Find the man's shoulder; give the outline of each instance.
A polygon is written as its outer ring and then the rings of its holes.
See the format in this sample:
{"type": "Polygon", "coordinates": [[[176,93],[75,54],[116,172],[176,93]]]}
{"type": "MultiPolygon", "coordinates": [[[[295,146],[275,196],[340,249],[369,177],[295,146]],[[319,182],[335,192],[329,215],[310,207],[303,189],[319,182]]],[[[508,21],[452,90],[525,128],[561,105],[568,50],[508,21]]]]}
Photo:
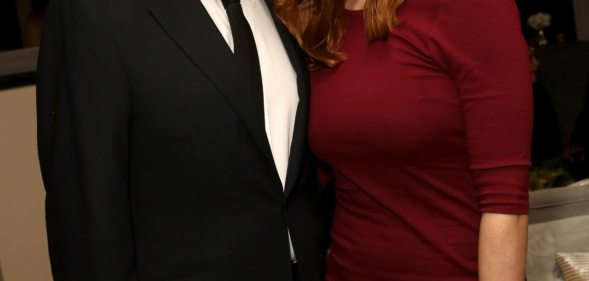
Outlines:
{"type": "Polygon", "coordinates": [[[152,2],[161,0],[51,0],[50,4],[63,19],[63,23],[71,27],[84,29],[84,27],[101,28],[116,28],[119,22],[123,21],[139,11],[145,10],[150,6],[152,2]]]}
{"type": "Polygon", "coordinates": [[[130,12],[147,8],[152,2],[160,0],[51,0],[50,5],[54,5],[57,9],[61,10],[64,15],[76,18],[77,19],[98,20],[105,20],[113,17],[122,16],[130,12]]]}

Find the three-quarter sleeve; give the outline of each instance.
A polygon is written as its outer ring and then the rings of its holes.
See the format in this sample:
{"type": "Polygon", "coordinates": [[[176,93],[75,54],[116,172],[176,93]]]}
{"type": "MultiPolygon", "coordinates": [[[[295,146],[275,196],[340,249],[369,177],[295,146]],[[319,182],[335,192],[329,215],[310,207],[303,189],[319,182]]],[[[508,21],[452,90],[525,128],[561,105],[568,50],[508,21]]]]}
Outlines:
{"type": "Polygon", "coordinates": [[[528,210],[528,180],[533,108],[531,84],[528,62],[527,48],[522,35],[517,8],[513,0],[445,0],[439,11],[429,39],[429,50],[434,58],[452,77],[456,82],[464,123],[469,161],[481,213],[527,214],[528,210]]]}

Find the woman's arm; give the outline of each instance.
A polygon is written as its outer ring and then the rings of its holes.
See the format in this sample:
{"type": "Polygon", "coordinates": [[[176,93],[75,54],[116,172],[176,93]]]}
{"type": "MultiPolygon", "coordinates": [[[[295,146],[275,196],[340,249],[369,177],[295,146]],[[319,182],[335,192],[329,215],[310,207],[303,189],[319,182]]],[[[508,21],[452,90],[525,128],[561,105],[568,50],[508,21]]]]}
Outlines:
{"type": "Polygon", "coordinates": [[[482,216],[479,240],[479,281],[493,281],[497,280],[506,281],[520,281],[525,280],[525,266],[527,243],[528,215],[508,215],[500,214],[486,213],[482,216]]]}
{"type": "Polygon", "coordinates": [[[481,281],[499,280],[503,281],[524,280],[524,269],[526,250],[529,166],[532,126],[532,85],[530,80],[528,50],[522,35],[519,14],[514,0],[443,0],[431,36],[429,51],[434,59],[445,69],[456,82],[464,122],[466,142],[472,179],[479,210],[482,215],[479,241],[479,277],[481,281]]]}

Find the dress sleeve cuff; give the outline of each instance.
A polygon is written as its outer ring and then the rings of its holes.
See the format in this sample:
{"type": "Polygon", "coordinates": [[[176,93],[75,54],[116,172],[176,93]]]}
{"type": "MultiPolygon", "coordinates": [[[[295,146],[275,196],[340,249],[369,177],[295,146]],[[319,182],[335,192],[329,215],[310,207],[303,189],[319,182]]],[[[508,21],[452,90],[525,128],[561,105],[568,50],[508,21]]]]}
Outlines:
{"type": "Polygon", "coordinates": [[[524,215],[529,213],[529,183],[529,166],[511,166],[509,167],[503,167],[474,170],[473,177],[477,192],[479,211],[483,213],[496,213],[503,214],[524,215]]]}

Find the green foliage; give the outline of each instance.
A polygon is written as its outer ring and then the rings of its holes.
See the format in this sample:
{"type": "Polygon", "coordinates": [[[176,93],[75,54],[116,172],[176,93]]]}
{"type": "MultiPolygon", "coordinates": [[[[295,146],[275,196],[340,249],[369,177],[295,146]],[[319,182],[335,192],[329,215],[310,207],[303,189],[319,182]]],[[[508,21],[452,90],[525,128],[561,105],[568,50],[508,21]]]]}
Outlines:
{"type": "Polygon", "coordinates": [[[559,187],[563,187],[571,184],[575,182],[575,178],[571,175],[566,166],[564,162],[559,158],[548,160],[544,162],[538,167],[533,167],[530,172],[530,184],[531,190],[539,190],[549,188],[559,187]]]}

